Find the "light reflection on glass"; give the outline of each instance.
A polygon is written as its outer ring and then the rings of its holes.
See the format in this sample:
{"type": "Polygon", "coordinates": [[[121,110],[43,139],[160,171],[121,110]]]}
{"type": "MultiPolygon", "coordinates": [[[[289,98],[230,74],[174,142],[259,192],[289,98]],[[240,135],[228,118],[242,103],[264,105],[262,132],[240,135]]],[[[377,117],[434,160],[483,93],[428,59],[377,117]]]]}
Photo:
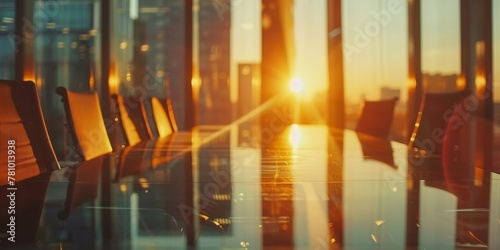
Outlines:
{"type": "Polygon", "coordinates": [[[293,198],[294,216],[293,220],[294,240],[294,245],[299,248],[310,249],[314,249],[318,247],[327,248],[332,243],[329,235],[328,226],[328,208],[328,204],[327,179],[328,131],[328,127],[321,125],[299,125],[295,124],[290,127],[289,142],[292,147],[292,160],[290,161],[293,183],[293,198]]]}
{"type": "Polygon", "coordinates": [[[293,149],[299,148],[298,147],[301,140],[301,132],[299,128],[299,125],[295,124],[294,123],[291,127],[290,133],[289,140],[292,145],[293,149]]]}

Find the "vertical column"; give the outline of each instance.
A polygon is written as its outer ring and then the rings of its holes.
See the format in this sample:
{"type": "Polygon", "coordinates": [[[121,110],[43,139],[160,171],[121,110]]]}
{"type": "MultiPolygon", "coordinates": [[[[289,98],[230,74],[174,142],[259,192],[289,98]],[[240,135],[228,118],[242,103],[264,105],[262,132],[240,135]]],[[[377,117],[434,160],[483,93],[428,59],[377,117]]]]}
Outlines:
{"type": "MultiPolygon", "coordinates": [[[[184,80],[185,108],[186,114],[185,118],[186,130],[191,131],[197,124],[198,115],[197,110],[198,102],[197,98],[193,98],[193,88],[192,84],[193,74],[193,33],[199,30],[192,25],[198,26],[197,19],[193,21],[193,11],[199,11],[198,9],[194,10],[193,0],[185,0],[184,3],[184,53],[184,80]]],[[[184,198],[187,206],[192,208],[196,212],[194,197],[194,181],[195,175],[194,171],[198,171],[197,166],[197,152],[195,151],[190,153],[185,157],[188,159],[185,166],[185,194],[184,198]]],[[[196,226],[199,222],[199,221],[194,213],[190,217],[187,226],[186,224],[187,246],[192,247],[196,247],[196,226]]],[[[195,8],[199,8],[198,1],[195,8]]],[[[195,133],[192,138],[196,137],[195,133]]]]}
{"type": "MultiPolygon", "coordinates": [[[[476,106],[469,110],[473,117],[468,133],[470,155],[475,156],[469,161],[474,173],[474,183],[470,183],[469,189],[474,198],[463,201],[462,207],[490,208],[490,174],[493,162],[493,103],[492,32],[492,0],[474,1],[461,0],[461,45],[462,73],[465,77],[466,88],[475,93],[476,106]]],[[[469,214],[457,213],[457,232],[464,231],[472,232],[476,238],[483,242],[488,242],[488,229],[476,229],[477,225],[489,224],[489,215],[477,213],[473,219],[469,214]]]]}
{"type": "MultiPolygon", "coordinates": [[[[409,61],[408,82],[408,101],[407,108],[408,126],[410,133],[408,136],[409,139],[413,130],[418,113],[423,94],[423,88],[421,62],[421,5],[420,0],[408,1],[408,57],[409,61]]],[[[407,213],[406,246],[418,246],[418,225],[419,221],[418,218],[420,199],[420,185],[418,180],[416,179],[410,173],[408,174],[407,213]]]]}
{"type": "Polygon", "coordinates": [[[328,125],[333,127],[344,128],[345,110],[344,97],[343,52],[342,35],[342,17],[341,0],[331,0],[327,2],[328,36],[328,61],[329,81],[328,104],[328,125]]]}
{"type": "Polygon", "coordinates": [[[408,81],[408,104],[407,108],[408,126],[410,134],[408,137],[410,139],[417,116],[423,94],[423,88],[421,66],[421,12],[420,14],[421,7],[420,0],[414,0],[412,1],[408,1],[408,55],[409,62],[408,81]]]}
{"type": "Polygon", "coordinates": [[[13,43],[15,47],[15,80],[31,80],[35,81],[34,60],[34,37],[36,28],[33,24],[33,18],[34,2],[31,0],[26,0],[24,1],[16,1],[15,6],[15,33],[13,37],[11,37],[13,43]]]}
{"type": "MultiPolygon", "coordinates": [[[[111,54],[110,47],[110,41],[111,31],[110,27],[111,17],[110,0],[103,0],[101,3],[100,21],[101,25],[101,55],[100,53],[101,61],[101,77],[98,91],[100,92],[100,101],[103,117],[107,120],[111,119],[111,114],[109,85],[110,69],[110,58],[111,54]]],[[[110,165],[105,164],[102,169],[101,204],[102,206],[106,207],[111,205],[111,184],[109,181],[111,178],[111,170],[110,165]]],[[[104,246],[109,247],[111,236],[112,227],[111,210],[107,209],[103,209],[101,213],[102,236],[104,242],[104,246]]],[[[109,135],[111,140],[116,137],[116,130],[112,130],[114,131],[109,135]]],[[[113,163],[112,157],[103,159],[111,164],[113,163]]]]}
{"type": "Polygon", "coordinates": [[[196,117],[198,116],[196,112],[197,103],[194,103],[192,83],[193,73],[193,0],[185,0],[184,11],[184,28],[185,26],[184,35],[185,36],[184,45],[185,50],[184,53],[185,72],[184,79],[184,84],[186,120],[186,130],[191,130],[196,124],[196,117]]]}

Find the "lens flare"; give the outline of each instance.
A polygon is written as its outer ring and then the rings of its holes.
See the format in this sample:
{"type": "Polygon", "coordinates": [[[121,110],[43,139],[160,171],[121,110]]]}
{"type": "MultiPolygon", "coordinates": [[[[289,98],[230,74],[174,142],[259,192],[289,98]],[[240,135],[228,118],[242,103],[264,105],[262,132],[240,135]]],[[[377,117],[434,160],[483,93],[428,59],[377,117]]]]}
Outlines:
{"type": "Polygon", "coordinates": [[[295,93],[301,93],[303,90],[303,84],[302,79],[294,77],[290,82],[290,86],[291,90],[295,93]]]}

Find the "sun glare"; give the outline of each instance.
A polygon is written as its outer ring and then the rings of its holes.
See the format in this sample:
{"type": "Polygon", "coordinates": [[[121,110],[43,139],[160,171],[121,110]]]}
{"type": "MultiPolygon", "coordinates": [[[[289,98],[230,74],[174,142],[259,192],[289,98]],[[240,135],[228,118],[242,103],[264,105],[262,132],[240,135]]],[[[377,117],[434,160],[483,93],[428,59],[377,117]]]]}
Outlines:
{"type": "Polygon", "coordinates": [[[303,83],[301,79],[296,77],[290,81],[290,86],[291,90],[295,93],[301,93],[303,90],[303,83]]]}

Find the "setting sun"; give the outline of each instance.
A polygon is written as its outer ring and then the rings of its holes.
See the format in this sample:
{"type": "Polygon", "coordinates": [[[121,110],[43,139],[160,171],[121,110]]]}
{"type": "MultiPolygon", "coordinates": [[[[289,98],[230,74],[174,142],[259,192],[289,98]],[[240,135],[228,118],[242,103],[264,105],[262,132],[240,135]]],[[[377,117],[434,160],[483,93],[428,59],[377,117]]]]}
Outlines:
{"type": "Polygon", "coordinates": [[[290,82],[290,86],[291,90],[295,93],[301,93],[303,90],[303,84],[302,79],[294,77],[290,82]]]}

